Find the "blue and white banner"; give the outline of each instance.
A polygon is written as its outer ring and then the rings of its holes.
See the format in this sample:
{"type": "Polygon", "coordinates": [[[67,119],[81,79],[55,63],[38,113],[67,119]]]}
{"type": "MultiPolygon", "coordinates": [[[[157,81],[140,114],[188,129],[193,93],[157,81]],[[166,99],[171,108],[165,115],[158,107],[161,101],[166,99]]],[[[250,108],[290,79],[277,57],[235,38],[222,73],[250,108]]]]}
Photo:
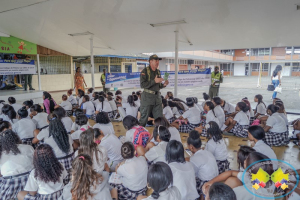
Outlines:
{"type": "Polygon", "coordinates": [[[36,74],[35,64],[34,60],[27,60],[19,59],[17,60],[0,60],[0,75],[6,75],[23,74],[36,74]]]}
{"type": "MultiPolygon", "coordinates": [[[[209,69],[205,69],[201,70],[193,70],[179,71],[178,74],[178,87],[182,87],[207,86],[211,84],[211,70],[209,69]]],[[[140,87],[140,72],[136,72],[132,73],[115,73],[107,74],[106,78],[106,82],[105,86],[108,88],[114,87],[131,88],[136,87],[140,87]]],[[[167,72],[170,74],[168,79],[170,84],[166,87],[174,87],[175,79],[175,72],[173,71],[169,71],[171,72],[167,72]]],[[[161,71],[161,77],[164,77],[164,73],[166,73],[166,71],[161,71]]]]}

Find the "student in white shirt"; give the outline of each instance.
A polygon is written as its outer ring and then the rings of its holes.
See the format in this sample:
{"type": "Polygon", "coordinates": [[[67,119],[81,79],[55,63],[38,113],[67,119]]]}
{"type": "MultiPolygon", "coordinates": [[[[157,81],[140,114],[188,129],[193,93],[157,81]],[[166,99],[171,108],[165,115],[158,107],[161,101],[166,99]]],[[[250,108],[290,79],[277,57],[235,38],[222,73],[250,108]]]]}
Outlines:
{"type": "Polygon", "coordinates": [[[203,96],[204,102],[202,102],[202,106],[204,110],[205,103],[210,100],[210,96],[206,93],[203,93],[203,96]]]}
{"type": "Polygon", "coordinates": [[[95,114],[97,115],[100,112],[104,112],[108,113],[109,118],[114,118],[113,114],[112,110],[113,111],[108,101],[105,101],[105,97],[101,95],[99,97],[100,104],[97,105],[95,114]]]}
{"type": "Polygon", "coordinates": [[[249,111],[247,111],[247,113],[249,120],[249,125],[252,125],[253,121],[255,120],[253,108],[252,110],[251,106],[250,102],[249,102],[247,97],[246,97],[242,99],[242,102],[247,103],[245,104],[249,107],[249,111]]]}
{"type": "Polygon", "coordinates": [[[105,135],[112,134],[114,135],[115,133],[113,125],[110,120],[107,113],[105,112],[101,112],[96,115],[96,123],[93,127],[94,129],[96,128],[100,129],[103,133],[105,135]]]}
{"type": "Polygon", "coordinates": [[[162,99],[163,112],[163,116],[169,121],[170,120],[172,124],[172,121],[174,121],[173,118],[174,116],[171,108],[168,104],[168,101],[166,99],[162,99]]]}
{"type": "Polygon", "coordinates": [[[89,119],[90,118],[91,118],[94,113],[95,113],[95,109],[94,105],[90,100],[88,95],[85,95],[83,98],[82,103],[82,107],[83,111],[89,119]]]}
{"type": "Polygon", "coordinates": [[[203,195],[202,187],[205,182],[209,181],[214,178],[219,174],[218,166],[215,158],[212,153],[206,150],[202,150],[201,147],[202,143],[198,131],[194,130],[189,133],[189,138],[188,136],[187,142],[189,150],[194,154],[189,159],[193,166],[195,171],[196,179],[196,187],[199,195],[203,195]]]}
{"type": "Polygon", "coordinates": [[[178,102],[172,101],[168,101],[168,105],[170,106],[172,110],[173,116],[172,118],[168,120],[171,124],[173,122],[182,115],[185,111],[184,107],[178,102]]]}
{"type": "Polygon", "coordinates": [[[84,154],[88,155],[92,158],[93,162],[93,167],[96,172],[101,173],[102,173],[105,168],[107,167],[109,168],[106,162],[107,162],[108,158],[107,155],[107,151],[104,147],[97,145],[94,141],[94,130],[91,128],[90,128],[85,131],[81,133],[79,143],[80,141],[80,146],[76,152],[75,153],[75,157],[80,154],[84,154]]]}
{"type": "Polygon", "coordinates": [[[76,116],[75,122],[76,124],[79,128],[75,132],[71,133],[71,136],[74,142],[74,149],[77,149],[79,146],[80,145],[79,140],[81,133],[89,129],[90,127],[88,123],[88,119],[86,115],[84,114],[78,114],[80,115],[76,116]]]}
{"type": "Polygon", "coordinates": [[[200,111],[196,108],[194,106],[194,101],[190,98],[189,100],[188,98],[187,104],[189,108],[189,109],[185,111],[179,119],[182,119],[186,121],[186,123],[181,123],[181,125],[179,125],[179,129],[178,127],[179,132],[185,133],[189,133],[192,130],[194,130],[194,128],[199,126],[200,125],[201,115],[200,111]]]}
{"type": "Polygon", "coordinates": [[[78,89],[77,101],[78,101],[79,108],[83,109],[82,108],[82,102],[83,98],[85,95],[85,91],[84,91],[80,89],[78,89]]]}
{"type": "Polygon", "coordinates": [[[206,193],[205,194],[206,198],[204,199],[209,200],[220,200],[218,199],[227,200],[238,200],[232,188],[227,185],[223,183],[215,182],[217,183],[213,183],[210,187],[209,185],[209,189],[207,188],[205,189],[206,193]]]}
{"type": "MultiPolygon", "coordinates": [[[[164,117],[159,117],[155,119],[154,124],[155,126],[159,126],[160,125],[165,127],[168,128],[169,131],[171,135],[170,140],[171,142],[171,140],[175,140],[181,142],[181,139],[180,134],[177,128],[171,125],[170,124],[166,118],[164,117]]],[[[154,141],[154,137],[151,141],[153,142],[154,141]]]]}
{"type": "Polygon", "coordinates": [[[288,132],[286,124],[283,118],[282,118],[278,112],[279,108],[278,106],[271,104],[270,104],[267,109],[267,113],[269,116],[265,126],[263,127],[266,133],[265,136],[265,140],[264,140],[268,145],[273,146],[283,146],[288,144],[289,143],[288,132]]]}
{"type": "Polygon", "coordinates": [[[102,147],[104,147],[107,152],[108,159],[107,163],[109,167],[111,172],[115,172],[115,168],[123,159],[121,155],[121,149],[122,143],[114,134],[110,134],[104,135],[103,131],[97,128],[94,128],[94,142],[102,147]]]}
{"type": "Polygon", "coordinates": [[[30,116],[30,112],[31,114],[30,108],[34,105],[32,100],[28,100],[23,102],[23,106],[25,106],[27,111],[28,111],[28,117],[26,117],[31,119],[30,116]]]}
{"type": "Polygon", "coordinates": [[[134,117],[130,115],[128,116],[126,116],[123,120],[123,125],[124,127],[127,131],[125,137],[125,141],[128,141],[134,143],[133,138],[134,140],[134,134],[137,129],[142,128],[146,131],[149,131],[144,128],[145,127],[139,126],[139,124],[138,120],[134,117]]]}
{"type": "Polygon", "coordinates": [[[116,185],[115,187],[118,192],[118,199],[121,200],[132,199],[136,199],[140,195],[146,195],[147,187],[147,181],[148,165],[145,159],[146,158],[142,156],[138,157],[135,157],[135,148],[131,142],[125,142],[121,148],[121,152],[122,156],[125,160],[117,165],[116,169],[116,173],[121,176],[122,184],[116,185]]]}
{"type": "Polygon", "coordinates": [[[93,93],[94,89],[93,88],[89,88],[87,92],[87,94],[89,97],[90,101],[94,100],[93,99],[93,93]]]}
{"type": "Polygon", "coordinates": [[[57,107],[59,108],[54,108],[56,109],[52,112],[55,114],[56,114],[59,119],[60,119],[64,126],[68,134],[69,133],[71,132],[71,130],[73,123],[72,119],[70,117],[66,117],[66,111],[61,107],[57,107]]]}
{"type": "Polygon", "coordinates": [[[274,105],[278,106],[279,108],[279,110],[277,111],[279,114],[284,120],[287,126],[287,128],[289,127],[289,123],[287,118],[287,114],[286,114],[283,102],[280,100],[276,100],[274,105]]]}
{"type": "Polygon", "coordinates": [[[248,130],[248,139],[249,137],[250,141],[253,141],[255,145],[253,147],[254,150],[263,154],[269,158],[275,160],[272,160],[274,170],[277,170],[278,166],[277,156],[276,155],[270,146],[267,145],[263,140],[265,137],[265,133],[264,129],[260,126],[250,126],[248,130]]]}
{"type": "Polygon", "coordinates": [[[72,94],[72,91],[74,90],[71,89],[67,91],[68,101],[73,105],[77,105],[78,103],[76,99],[72,94]]]}
{"type": "Polygon", "coordinates": [[[11,122],[5,121],[1,118],[0,119],[0,134],[3,130],[4,131],[8,129],[12,129],[12,125],[9,123],[11,122]]]}
{"type": "MultiPolygon", "coordinates": [[[[80,130],[81,126],[76,123],[76,119],[78,116],[83,114],[84,115],[83,111],[80,109],[76,109],[74,112],[76,118],[75,119],[72,125],[71,130],[71,134],[78,130],[80,130]]],[[[87,124],[84,125],[88,125],[86,126],[90,127],[90,125],[87,117],[87,124]]],[[[86,127],[85,129],[87,129],[86,127]]]]}
{"type": "Polygon", "coordinates": [[[173,175],[171,169],[167,164],[162,162],[158,162],[158,163],[151,165],[148,172],[147,179],[148,184],[153,190],[153,192],[149,197],[145,196],[140,196],[136,199],[139,200],[155,200],[153,199],[162,200],[181,200],[181,196],[180,192],[176,186],[173,186],[173,175]]]}
{"type": "Polygon", "coordinates": [[[222,127],[225,122],[225,115],[224,111],[221,106],[221,98],[217,97],[214,97],[212,100],[212,101],[214,104],[215,105],[214,112],[219,121],[219,127],[222,127]]]}
{"type": "Polygon", "coordinates": [[[248,135],[247,129],[249,128],[249,117],[247,114],[248,109],[249,111],[249,107],[243,102],[239,102],[236,107],[236,111],[238,111],[238,112],[233,119],[231,117],[226,120],[225,125],[222,129],[228,132],[231,131],[232,131],[233,134],[238,137],[242,137],[246,138],[248,135]]]}
{"type": "Polygon", "coordinates": [[[34,132],[36,128],[36,124],[29,118],[28,120],[28,113],[25,106],[18,111],[18,115],[19,121],[13,124],[12,129],[15,133],[17,133],[20,138],[21,139],[23,144],[27,144],[30,145],[32,144],[32,140],[34,137],[34,132]]]}
{"type": "Polygon", "coordinates": [[[189,105],[188,107],[187,102],[185,102],[182,100],[178,98],[173,98],[173,102],[174,101],[182,105],[183,106],[185,111],[189,109],[189,105]]]}
{"type": "Polygon", "coordinates": [[[21,144],[20,140],[16,133],[9,129],[8,129],[0,133],[1,137],[0,138],[0,144],[6,144],[6,148],[0,148],[0,169],[1,173],[0,190],[0,198],[4,200],[9,199],[13,199],[17,198],[17,195],[19,191],[23,190],[30,172],[33,168],[33,158],[34,150],[32,146],[28,145],[21,144]],[[14,176],[13,178],[9,176],[14,176]]]}
{"type": "Polygon", "coordinates": [[[139,107],[134,103],[134,100],[132,95],[129,95],[127,99],[127,103],[122,103],[122,107],[120,107],[118,108],[120,115],[121,113],[122,118],[124,118],[129,115],[133,116],[133,117],[137,118],[138,111],[139,107]],[[126,109],[125,112],[125,116],[122,115],[124,115],[124,111],[122,110],[126,109]]]}
{"type": "Polygon", "coordinates": [[[64,187],[62,195],[60,196],[58,200],[70,200],[75,199],[79,200],[83,199],[112,200],[112,197],[117,198],[117,196],[112,196],[110,190],[110,187],[108,182],[109,176],[109,172],[103,170],[102,174],[97,173],[93,168],[93,162],[90,156],[83,154],[79,154],[74,160],[72,164],[73,169],[72,174],[72,181],[64,187]]]}
{"type": "Polygon", "coordinates": [[[254,101],[258,103],[257,104],[256,108],[254,112],[255,116],[254,117],[256,118],[261,115],[266,115],[266,113],[267,109],[265,103],[261,100],[263,100],[263,96],[259,94],[255,96],[254,101]]]}
{"type": "Polygon", "coordinates": [[[228,160],[227,161],[228,153],[227,148],[225,143],[222,137],[222,133],[217,123],[212,121],[210,122],[209,122],[207,126],[209,126],[207,130],[208,140],[206,144],[205,149],[213,154],[216,160],[218,166],[219,174],[223,173],[225,171],[229,170],[229,166],[230,164],[228,160]]]}
{"type": "MultiPolygon", "coordinates": [[[[262,200],[265,198],[260,198],[254,195],[257,195],[270,198],[274,196],[272,196],[274,191],[270,192],[267,189],[263,188],[259,188],[259,190],[254,189],[252,186],[251,179],[249,175],[250,173],[245,173],[244,180],[242,184],[243,172],[235,171],[236,170],[231,170],[223,173],[211,180],[204,184],[202,189],[203,189],[205,193],[208,188],[213,184],[217,182],[223,182],[232,188],[236,195],[236,199],[251,200],[255,199],[256,200],[262,200]],[[249,193],[250,190],[253,194],[249,193]]],[[[244,163],[244,168],[246,169],[253,163],[257,162],[257,165],[254,165],[251,169],[251,173],[255,174],[257,173],[260,168],[270,175],[274,172],[272,164],[264,164],[260,165],[259,162],[265,162],[260,160],[269,159],[268,157],[258,152],[253,152],[248,155],[248,156],[244,163]]],[[[266,186],[269,187],[269,185],[266,186]]],[[[272,188],[271,186],[270,189],[272,188]]]]}
{"type": "Polygon", "coordinates": [[[30,199],[34,198],[41,199],[58,199],[59,196],[61,196],[64,186],[63,180],[67,176],[67,172],[61,163],[57,159],[50,145],[46,144],[42,144],[37,147],[35,151],[33,160],[34,168],[30,173],[28,180],[25,186],[24,191],[21,191],[18,195],[18,199],[30,199]]]}
{"type": "Polygon", "coordinates": [[[64,94],[63,96],[62,94],[62,103],[58,105],[61,107],[65,110],[68,116],[72,116],[72,104],[68,101],[67,97],[68,96],[64,94]]]}
{"type": "Polygon", "coordinates": [[[225,113],[225,117],[227,115],[229,115],[235,112],[235,106],[228,102],[223,99],[221,99],[221,106],[223,109],[225,113]]]}
{"type": "Polygon", "coordinates": [[[140,108],[140,100],[136,94],[131,95],[133,96],[134,100],[135,103],[138,108],[140,108]]]}
{"type": "Polygon", "coordinates": [[[107,99],[112,109],[112,110],[114,117],[115,118],[118,112],[118,109],[115,101],[111,95],[107,95],[107,99]]]}
{"type": "Polygon", "coordinates": [[[13,97],[9,97],[8,100],[9,104],[13,107],[16,113],[19,112],[17,111],[23,107],[21,104],[17,104],[16,101],[17,100],[13,97]]]}
{"type": "Polygon", "coordinates": [[[17,117],[17,114],[13,107],[7,104],[3,106],[2,109],[2,114],[0,115],[0,119],[1,118],[5,121],[7,121],[11,123],[12,124],[13,124],[19,120],[15,117],[17,117]]]}
{"type": "Polygon", "coordinates": [[[35,124],[36,124],[37,129],[41,129],[40,130],[48,126],[47,118],[48,114],[43,112],[43,111],[40,105],[39,104],[35,104],[30,108],[31,114],[30,112],[30,116],[35,124]]]}
{"type": "Polygon", "coordinates": [[[168,143],[166,150],[166,160],[170,167],[172,171],[173,177],[173,185],[177,187],[179,189],[181,196],[181,200],[194,200],[199,198],[199,195],[196,189],[196,182],[195,173],[193,165],[189,162],[185,161],[184,154],[184,150],[183,146],[180,142],[173,140],[168,143]]]}

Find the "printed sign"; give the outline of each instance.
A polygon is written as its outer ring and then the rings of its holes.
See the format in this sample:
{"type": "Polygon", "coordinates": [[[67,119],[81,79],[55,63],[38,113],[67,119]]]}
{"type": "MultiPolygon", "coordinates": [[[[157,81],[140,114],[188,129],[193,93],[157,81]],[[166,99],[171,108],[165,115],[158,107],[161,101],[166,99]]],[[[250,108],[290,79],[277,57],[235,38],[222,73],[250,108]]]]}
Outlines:
{"type": "Polygon", "coordinates": [[[0,37],[0,53],[4,53],[21,54],[37,54],[37,45],[33,43],[11,36],[12,37],[0,37]]]}
{"type": "Polygon", "coordinates": [[[23,74],[36,74],[35,63],[35,61],[33,60],[26,60],[21,59],[17,60],[0,60],[0,75],[6,75],[23,74]]]}

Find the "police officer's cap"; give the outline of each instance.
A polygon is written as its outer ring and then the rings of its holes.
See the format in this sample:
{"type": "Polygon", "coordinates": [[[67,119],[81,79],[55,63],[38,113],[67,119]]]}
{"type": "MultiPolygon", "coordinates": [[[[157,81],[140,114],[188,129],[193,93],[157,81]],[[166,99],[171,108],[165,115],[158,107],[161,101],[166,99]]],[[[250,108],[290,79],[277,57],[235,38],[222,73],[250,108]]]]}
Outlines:
{"type": "Polygon", "coordinates": [[[160,58],[155,54],[154,54],[149,57],[149,61],[154,59],[155,60],[162,60],[162,58],[160,58]]]}

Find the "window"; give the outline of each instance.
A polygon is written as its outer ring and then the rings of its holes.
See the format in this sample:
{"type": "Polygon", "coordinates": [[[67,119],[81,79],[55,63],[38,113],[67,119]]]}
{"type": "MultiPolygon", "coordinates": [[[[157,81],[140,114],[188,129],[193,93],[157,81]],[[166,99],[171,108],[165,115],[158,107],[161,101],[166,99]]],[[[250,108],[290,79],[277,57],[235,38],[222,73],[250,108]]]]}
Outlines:
{"type": "Polygon", "coordinates": [[[232,64],[229,63],[221,63],[220,66],[220,70],[227,71],[232,71],[230,69],[230,65],[232,64]]]}
{"type": "MultiPolygon", "coordinates": [[[[39,60],[40,60],[41,73],[44,74],[70,74],[71,72],[71,60],[70,56],[40,56],[39,60]]],[[[36,61],[35,62],[35,63],[37,67],[37,60],[36,56],[31,56],[31,59],[36,61]]]]}
{"type": "Polygon", "coordinates": [[[110,71],[111,73],[116,72],[114,73],[121,72],[121,65],[111,65],[110,67],[110,71]]]}
{"type": "Polygon", "coordinates": [[[300,47],[294,47],[294,54],[300,54],[300,47]]]}
{"type": "Polygon", "coordinates": [[[290,66],[290,63],[285,63],[285,66],[290,66]]]}
{"type": "Polygon", "coordinates": [[[250,49],[247,49],[246,52],[246,56],[249,56],[250,52],[251,52],[250,49]]]}
{"type": "Polygon", "coordinates": [[[293,67],[292,70],[292,72],[300,72],[300,67],[293,67]]]}
{"type": "MultiPolygon", "coordinates": [[[[256,71],[259,72],[260,70],[260,63],[253,63],[251,64],[252,68],[252,71],[256,71]]],[[[267,72],[269,67],[269,64],[267,63],[263,63],[262,66],[262,70],[263,72],[267,72]]]]}
{"type": "Polygon", "coordinates": [[[251,56],[261,56],[270,55],[270,48],[258,48],[254,49],[251,49],[251,56]]]}
{"type": "Polygon", "coordinates": [[[106,72],[108,72],[108,65],[99,65],[99,72],[103,72],[103,69],[106,69],[106,72]]]}
{"type": "Polygon", "coordinates": [[[297,62],[295,62],[291,65],[293,65],[293,67],[299,67],[299,63],[297,62]]]}
{"type": "Polygon", "coordinates": [[[221,50],[221,53],[228,55],[233,56],[233,51],[231,50],[221,50]]]}
{"type": "Polygon", "coordinates": [[[292,47],[287,47],[285,48],[286,52],[286,55],[290,55],[292,52],[292,47]]]}

